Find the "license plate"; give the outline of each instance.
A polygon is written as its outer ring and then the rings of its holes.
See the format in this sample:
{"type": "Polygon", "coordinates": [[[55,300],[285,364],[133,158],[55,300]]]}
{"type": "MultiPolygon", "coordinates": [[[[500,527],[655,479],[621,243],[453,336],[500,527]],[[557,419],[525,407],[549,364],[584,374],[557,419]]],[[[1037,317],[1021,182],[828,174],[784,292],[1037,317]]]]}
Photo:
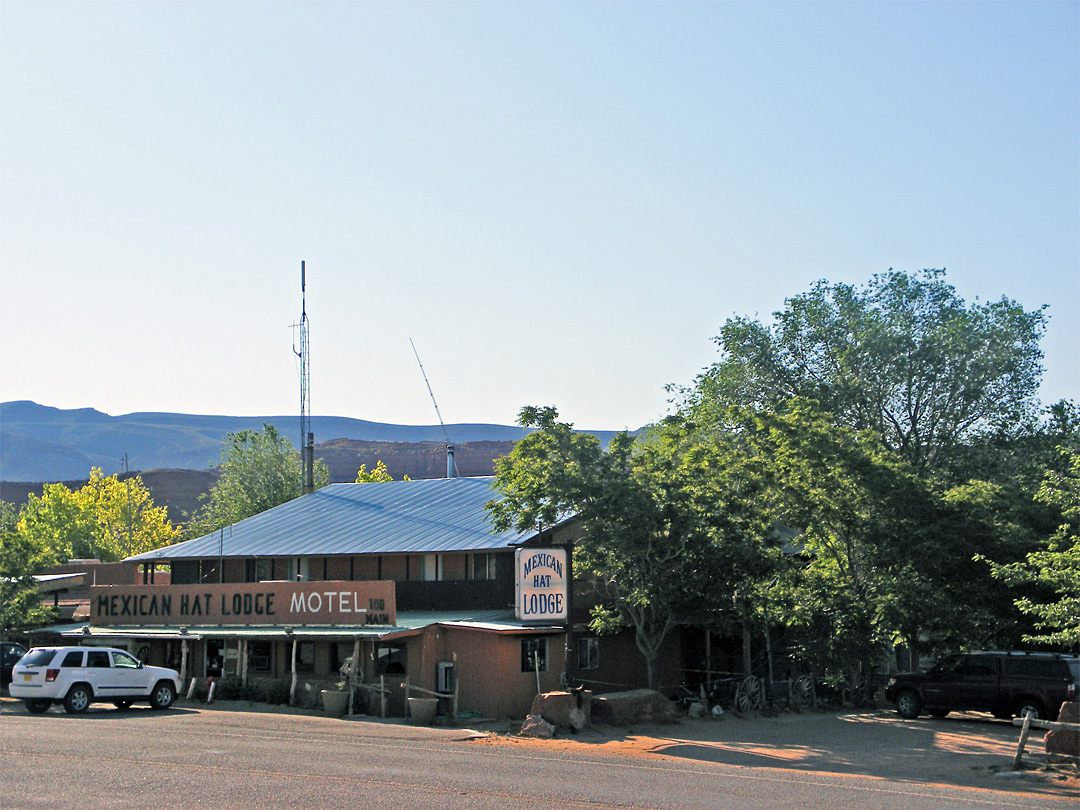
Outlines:
{"type": "Polygon", "coordinates": [[[28,682],[32,680],[32,673],[24,673],[23,675],[24,681],[28,682]]]}

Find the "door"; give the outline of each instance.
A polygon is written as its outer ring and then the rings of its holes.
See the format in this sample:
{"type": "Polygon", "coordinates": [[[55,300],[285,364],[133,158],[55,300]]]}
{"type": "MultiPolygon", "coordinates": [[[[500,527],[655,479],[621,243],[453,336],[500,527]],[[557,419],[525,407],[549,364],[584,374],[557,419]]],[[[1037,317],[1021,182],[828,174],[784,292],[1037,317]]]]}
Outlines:
{"type": "MultiPolygon", "coordinates": [[[[147,672],[136,658],[125,652],[119,651],[112,651],[112,667],[110,673],[110,687],[107,694],[114,695],[145,695],[149,689],[147,672]]],[[[99,694],[105,695],[104,691],[99,694]]]]}
{"type": "Polygon", "coordinates": [[[997,662],[993,656],[979,655],[959,656],[951,662],[951,666],[941,674],[945,676],[938,684],[938,693],[931,699],[928,694],[927,701],[928,705],[935,705],[952,710],[988,710],[993,706],[998,687],[998,679],[997,662]]]}

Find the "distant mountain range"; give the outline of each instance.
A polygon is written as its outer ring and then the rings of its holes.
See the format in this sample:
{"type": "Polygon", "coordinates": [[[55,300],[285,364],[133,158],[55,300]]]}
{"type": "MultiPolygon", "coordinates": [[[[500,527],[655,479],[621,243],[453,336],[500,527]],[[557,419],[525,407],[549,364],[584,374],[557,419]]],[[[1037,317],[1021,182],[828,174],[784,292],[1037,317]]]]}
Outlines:
{"type": "MultiPolygon", "coordinates": [[[[169,469],[206,470],[219,462],[226,434],[248,429],[261,430],[263,424],[271,424],[295,446],[299,444],[299,416],[240,417],[162,413],[133,413],[114,417],[91,408],[64,410],[27,401],[0,402],[0,480],[7,482],[48,482],[86,480],[92,467],[100,467],[107,476],[123,470],[125,455],[128,469],[135,471],[169,469]]],[[[311,421],[316,440],[316,457],[323,457],[322,445],[328,445],[326,455],[333,456],[334,440],[443,445],[445,433],[456,446],[471,443],[512,443],[526,434],[521,427],[486,424],[452,424],[443,429],[442,425],[414,426],[387,424],[343,417],[313,416],[311,421]]],[[[589,431],[606,444],[616,431],[589,431]]],[[[397,478],[404,472],[418,478],[408,470],[390,470],[397,478]]],[[[431,448],[416,449],[422,455],[431,456],[431,448]]],[[[333,475],[339,481],[343,474],[333,475]]]]}

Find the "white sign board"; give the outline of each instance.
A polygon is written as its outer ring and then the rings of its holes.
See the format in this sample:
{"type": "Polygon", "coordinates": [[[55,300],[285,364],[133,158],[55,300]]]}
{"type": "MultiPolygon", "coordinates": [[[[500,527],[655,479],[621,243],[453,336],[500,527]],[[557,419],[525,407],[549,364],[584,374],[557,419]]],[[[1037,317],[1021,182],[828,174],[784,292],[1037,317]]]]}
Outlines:
{"type": "Polygon", "coordinates": [[[520,621],[552,622],[564,622],[568,615],[566,550],[562,548],[530,548],[517,550],[515,555],[516,569],[516,602],[515,615],[520,621]]]}

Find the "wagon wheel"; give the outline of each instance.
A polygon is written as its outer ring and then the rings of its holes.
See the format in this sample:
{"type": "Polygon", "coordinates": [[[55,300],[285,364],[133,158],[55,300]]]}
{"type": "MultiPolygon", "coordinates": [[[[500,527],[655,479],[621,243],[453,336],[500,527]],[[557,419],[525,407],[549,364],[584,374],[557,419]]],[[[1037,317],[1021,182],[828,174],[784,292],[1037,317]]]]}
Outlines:
{"type": "Polygon", "coordinates": [[[801,675],[793,682],[791,690],[791,706],[797,710],[812,706],[815,700],[815,691],[812,678],[808,675],[801,675]]]}
{"type": "Polygon", "coordinates": [[[741,712],[746,712],[756,709],[762,709],[764,704],[764,693],[761,680],[754,676],[748,676],[740,682],[736,691],[735,708],[741,712]]]}

